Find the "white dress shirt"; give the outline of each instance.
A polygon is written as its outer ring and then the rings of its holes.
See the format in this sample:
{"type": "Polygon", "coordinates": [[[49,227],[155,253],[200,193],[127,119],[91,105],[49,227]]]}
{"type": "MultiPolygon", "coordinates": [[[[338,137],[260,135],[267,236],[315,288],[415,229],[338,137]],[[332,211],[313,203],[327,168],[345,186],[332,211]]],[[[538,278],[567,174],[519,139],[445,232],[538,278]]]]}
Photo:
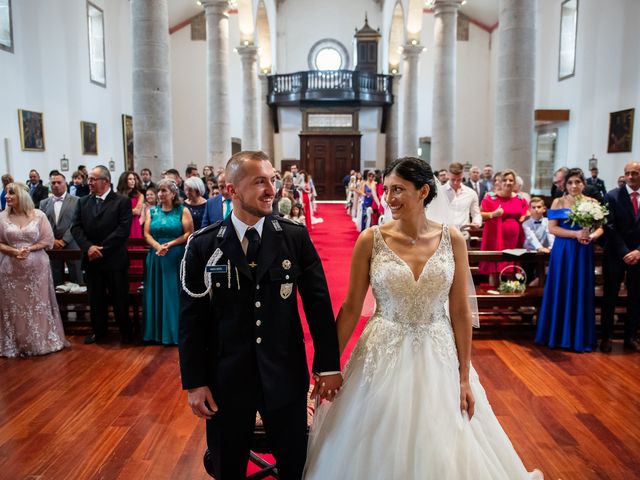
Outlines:
{"type": "Polygon", "coordinates": [[[450,209],[449,213],[450,217],[450,224],[459,227],[470,224],[470,222],[479,225],[483,224],[479,206],[478,194],[472,189],[463,184],[460,185],[460,189],[456,192],[452,187],[449,181],[441,188],[440,192],[444,194],[450,209]]]}
{"type": "Polygon", "coordinates": [[[59,197],[53,196],[52,199],[54,208],[54,212],[55,224],[57,225],[62,206],[63,206],[64,199],[66,198],[67,193],[66,191],[59,197]]]}
{"type": "Polygon", "coordinates": [[[244,252],[246,254],[248,246],[249,240],[245,236],[246,231],[250,228],[254,228],[258,233],[261,239],[264,223],[264,217],[260,218],[256,224],[252,225],[248,225],[243,222],[236,216],[235,212],[232,211],[231,215],[231,219],[235,230],[244,252]]]}
{"type": "Polygon", "coordinates": [[[543,247],[552,248],[555,238],[555,236],[549,232],[548,223],[548,218],[542,217],[539,221],[531,217],[524,221],[522,225],[525,236],[524,248],[528,250],[537,251],[543,247]]]}

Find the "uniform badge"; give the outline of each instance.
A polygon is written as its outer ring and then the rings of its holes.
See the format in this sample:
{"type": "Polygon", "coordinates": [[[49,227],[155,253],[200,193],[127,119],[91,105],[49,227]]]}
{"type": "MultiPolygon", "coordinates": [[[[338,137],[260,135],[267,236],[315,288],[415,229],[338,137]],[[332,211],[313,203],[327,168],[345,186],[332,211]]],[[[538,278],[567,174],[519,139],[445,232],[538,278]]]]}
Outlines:
{"type": "Polygon", "coordinates": [[[280,294],[283,299],[286,299],[290,297],[293,289],[293,283],[284,283],[286,284],[281,284],[280,294]]]}
{"type": "Polygon", "coordinates": [[[289,270],[291,267],[291,261],[287,259],[284,259],[282,263],[282,268],[285,270],[289,270]]]}
{"type": "Polygon", "coordinates": [[[221,226],[219,230],[217,236],[217,238],[223,238],[227,228],[226,226],[221,226]]]}
{"type": "Polygon", "coordinates": [[[282,230],[282,228],[280,224],[276,219],[272,220],[272,224],[274,228],[277,232],[281,232],[282,230]]]}

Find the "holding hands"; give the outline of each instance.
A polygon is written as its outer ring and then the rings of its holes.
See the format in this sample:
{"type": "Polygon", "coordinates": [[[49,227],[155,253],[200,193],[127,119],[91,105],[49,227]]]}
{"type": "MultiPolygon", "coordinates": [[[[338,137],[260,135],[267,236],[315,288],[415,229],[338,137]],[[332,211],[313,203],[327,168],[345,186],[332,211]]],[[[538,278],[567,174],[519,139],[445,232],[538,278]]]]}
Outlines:
{"type": "Polygon", "coordinates": [[[342,376],[339,372],[335,374],[323,375],[313,374],[314,383],[314,387],[311,394],[311,398],[316,398],[318,395],[321,399],[325,399],[332,402],[341,387],[343,380],[342,376]]]}

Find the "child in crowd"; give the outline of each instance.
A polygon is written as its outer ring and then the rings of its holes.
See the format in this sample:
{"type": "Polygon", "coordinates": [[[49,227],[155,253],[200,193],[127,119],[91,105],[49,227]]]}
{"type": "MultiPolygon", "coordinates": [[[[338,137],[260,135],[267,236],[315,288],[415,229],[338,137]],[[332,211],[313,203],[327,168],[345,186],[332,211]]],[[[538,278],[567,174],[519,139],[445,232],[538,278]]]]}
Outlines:
{"type": "Polygon", "coordinates": [[[290,216],[291,220],[301,224],[305,226],[305,216],[302,204],[298,203],[295,203],[292,207],[290,216]]]}
{"type": "MultiPolygon", "coordinates": [[[[548,220],[545,216],[546,208],[544,201],[539,197],[532,197],[529,207],[530,217],[521,224],[525,235],[524,248],[530,251],[549,253],[553,245],[555,237],[549,231],[548,220]]],[[[528,263],[523,266],[528,279],[531,286],[537,286],[539,281],[533,264],[528,263]]]]}
{"type": "Polygon", "coordinates": [[[554,235],[549,232],[548,219],[544,216],[546,211],[546,207],[543,200],[539,197],[532,197],[529,208],[530,214],[530,218],[523,222],[522,226],[524,231],[525,237],[524,248],[531,251],[535,251],[549,253],[555,239],[554,235]]]}

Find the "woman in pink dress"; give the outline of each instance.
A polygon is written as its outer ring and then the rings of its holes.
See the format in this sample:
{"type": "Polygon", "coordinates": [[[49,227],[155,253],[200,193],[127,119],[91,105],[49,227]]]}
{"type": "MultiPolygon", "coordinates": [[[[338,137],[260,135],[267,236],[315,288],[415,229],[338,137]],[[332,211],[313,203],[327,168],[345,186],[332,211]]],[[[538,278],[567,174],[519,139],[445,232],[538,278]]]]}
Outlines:
{"type": "MultiPolygon", "coordinates": [[[[143,193],[143,186],[140,177],[136,172],[131,171],[127,171],[122,173],[118,180],[117,191],[120,194],[130,198],[132,209],[132,220],[129,238],[136,239],[143,239],[143,230],[142,225],[145,219],[142,215],[145,211],[145,199],[143,193]]],[[[135,270],[142,270],[144,263],[142,260],[130,260],[130,269],[135,270]]],[[[130,247],[134,249],[144,249],[145,247],[130,247]]]]}
{"type": "MultiPolygon", "coordinates": [[[[485,251],[521,248],[524,242],[524,233],[522,227],[522,223],[528,214],[528,203],[522,195],[513,192],[517,175],[515,171],[508,169],[502,172],[501,180],[498,173],[494,178],[494,191],[486,194],[481,205],[484,221],[481,249],[485,251]]],[[[490,284],[496,285],[497,275],[511,262],[479,262],[479,273],[490,275],[490,284]]]]}
{"type": "Polygon", "coordinates": [[[60,350],[69,345],[65,337],[55,294],[49,259],[46,250],[52,248],[54,241],[54,236],[48,219],[42,211],[35,209],[26,185],[19,183],[10,183],[6,188],[6,210],[0,213],[0,275],[3,279],[3,287],[0,293],[0,356],[9,357],[42,355],[60,350]]]}
{"type": "Polygon", "coordinates": [[[303,206],[305,218],[305,225],[310,232],[313,229],[312,224],[311,193],[312,195],[311,187],[309,182],[307,172],[301,171],[298,173],[304,177],[304,183],[301,192],[303,206]]]}

